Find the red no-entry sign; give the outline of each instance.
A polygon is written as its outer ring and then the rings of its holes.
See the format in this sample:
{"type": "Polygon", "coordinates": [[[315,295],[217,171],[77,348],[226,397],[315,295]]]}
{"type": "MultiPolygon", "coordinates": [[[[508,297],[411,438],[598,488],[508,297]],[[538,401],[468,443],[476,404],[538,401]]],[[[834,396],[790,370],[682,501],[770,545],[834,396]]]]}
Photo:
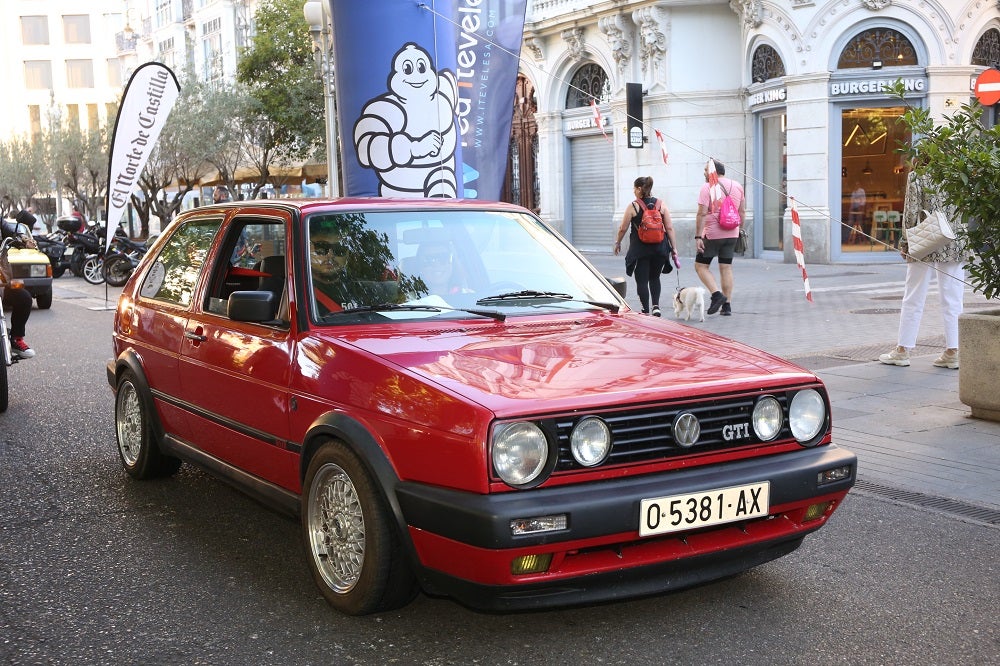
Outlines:
{"type": "Polygon", "coordinates": [[[994,69],[987,69],[980,74],[977,78],[975,86],[975,96],[983,106],[992,106],[1000,101],[1000,70],[994,69]]]}

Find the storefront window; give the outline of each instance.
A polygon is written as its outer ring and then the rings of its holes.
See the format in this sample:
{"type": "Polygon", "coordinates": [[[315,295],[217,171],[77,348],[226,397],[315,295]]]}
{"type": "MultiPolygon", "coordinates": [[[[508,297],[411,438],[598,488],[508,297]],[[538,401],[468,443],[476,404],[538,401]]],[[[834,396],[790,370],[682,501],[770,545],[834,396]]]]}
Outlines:
{"type": "Polygon", "coordinates": [[[766,115],[761,118],[762,178],[763,183],[762,192],[763,223],[759,228],[762,233],[763,250],[783,250],[783,219],[786,207],[786,115],[782,114],[766,115]]]}
{"type": "Polygon", "coordinates": [[[911,140],[910,131],[900,119],[904,107],[868,107],[864,108],[846,108],[841,111],[842,144],[841,149],[842,180],[841,233],[841,251],[846,252],[892,251],[898,242],[901,231],[901,218],[908,166],[897,150],[900,145],[908,145],[911,140]]]}

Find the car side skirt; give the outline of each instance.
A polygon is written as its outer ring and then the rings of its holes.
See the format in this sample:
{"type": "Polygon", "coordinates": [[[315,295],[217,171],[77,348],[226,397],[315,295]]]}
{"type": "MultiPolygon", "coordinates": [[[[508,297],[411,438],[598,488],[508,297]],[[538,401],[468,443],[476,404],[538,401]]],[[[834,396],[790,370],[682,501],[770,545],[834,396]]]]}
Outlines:
{"type": "Polygon", "coordinates": [[[215,457],[209,455],[192,445],[172,435],[168,434],[163,437],[161,444],[162,451],[202,468],[211,474],[228,483],[260,502],[282,513],[295,517],[300,514],[300,496],[241,470],[215,457]]]}

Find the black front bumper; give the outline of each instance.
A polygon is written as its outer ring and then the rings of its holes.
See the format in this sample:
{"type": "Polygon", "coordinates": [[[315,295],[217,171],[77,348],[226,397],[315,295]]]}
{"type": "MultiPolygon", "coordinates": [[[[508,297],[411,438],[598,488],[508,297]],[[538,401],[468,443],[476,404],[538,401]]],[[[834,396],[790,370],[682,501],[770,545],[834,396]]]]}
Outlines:
{"type": "Polygon", "coordinates": [[[469,545],[489,549],[505,549],[581,540],[638,531],[639,504],[643,499],[698,492],[765,481],[770,481],[770,505],[777,506],[849,490],[854,485],[857,457],[833,444],[799,451],[727,463],[634,477],[548,488],[483,495],[407,482],[400,483],[395,490],[407,525],[469,545]],[[512,536],[510,526],[511,520],[553,514],[566,514],[570,517],[567,529],[538,535],[512,536]],[[848,479],[822,485],[818,481],[819,472],[848,465],[853,471],[848,479]]]}

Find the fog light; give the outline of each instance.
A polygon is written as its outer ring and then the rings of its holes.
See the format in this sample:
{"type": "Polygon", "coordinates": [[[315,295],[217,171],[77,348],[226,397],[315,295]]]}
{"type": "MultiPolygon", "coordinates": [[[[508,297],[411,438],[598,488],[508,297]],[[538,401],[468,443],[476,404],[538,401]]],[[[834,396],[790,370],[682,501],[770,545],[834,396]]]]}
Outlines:
{"type": "Polygon", "coordinates": [[[516,519],[510,520],[510,527],[512,535],[523,535],[562,530],[566,529],[568,524],[568,518],[566,514],[555,515],[516,519]]]}
{"type": "Polygon", "coordinates": [[[852,469],[853,468],[849,465],[823,471],[818,474],[817,484],[822,485],[851,478],[852,469]]]}
{"type": "Polygon", "coordinates": [[[819,519],[824,516],[832,504],[832,502],[828,501],[826,502],[810,505],[807,509],[803,518],[803,522],[806,522],[819,519]]]}
{"type": "Polygon", "coordinates": [[[539,554],[516,557],[512,562],[511,567],[511,574],[516,575],[539,573],[543,573],[547,571],[552,559],[552,554],[539,554]]]}

